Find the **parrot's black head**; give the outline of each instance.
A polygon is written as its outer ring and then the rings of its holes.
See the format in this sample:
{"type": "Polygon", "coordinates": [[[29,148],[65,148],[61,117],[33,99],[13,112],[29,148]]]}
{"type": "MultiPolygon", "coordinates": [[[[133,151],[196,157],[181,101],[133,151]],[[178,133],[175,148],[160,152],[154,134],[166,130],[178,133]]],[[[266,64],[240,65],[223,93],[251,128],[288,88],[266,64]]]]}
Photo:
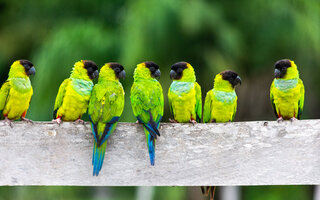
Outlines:
{"type": "Polygon", "coordinates": [[[151,61],[146,61],[148,62],[144,62],[146,67],[150,70],[151,74],[152,77],[155,78],[159,78],[161,74],[159,67],[157,64],[151,61]]]}
{"type": "Polygon", "coordinates": [[[184,62],[178,62],[171,66],[170,77],[172,79],[178,80],[181,79],[181,78],[183,74],[184,73],[182,73],[184,69],[188,68],[188,64],[187,66],[188,63],[184,62]]]}
{"type": "Polygon", "coordinates": [[[220,73],[222,75],[222,79],[225,80],[229,81],[232,86],[234,87],[238,84],[242,85],[241,84],[241,79],[238,74],[232,71],[226,70],[228,71],[224,71],[220,73]]]}
{"type": "Polygon", "coordinates": [[[89,60],[85,60],[83,61],[84,67],[87,71],[87,73],[90,78],[90,79],[94,79],[98,77],[99,73],[98,71],[98,67],[95,62],[89,60]]]}
{"type": "Polygon", "coordinates": [[[289,59],[284,59],[277,61],[275,64],[275,69],[274,73],[276,78],[282,78],[286,75],[287,69],[287,68],[291,67],[291,63],[289,59]]]}
{"type": "Polygon", "coordinates": [[[24,67],[25,71],[25,72],[28,76],[33,75],[35,75],[35,68],[31,62],[27,60],[20,60],[20,64],[24,67]]]}
{"type": "Polygon", "coordinates": [[[110,63],[110,68],[111,68],[113,69],[115,73],[117,78],[119,79],[121,78],[125,78],[125,74],[126,76],[124,68],[121,64],[115,63],[110,63]]]}

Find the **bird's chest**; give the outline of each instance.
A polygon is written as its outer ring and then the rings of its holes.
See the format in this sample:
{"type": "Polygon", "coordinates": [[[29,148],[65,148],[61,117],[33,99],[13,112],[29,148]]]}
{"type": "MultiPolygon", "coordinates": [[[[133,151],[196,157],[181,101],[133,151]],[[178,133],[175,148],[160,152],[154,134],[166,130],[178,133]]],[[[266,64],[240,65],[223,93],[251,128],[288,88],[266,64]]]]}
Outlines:
{"type": "Polygon", "coordinates": [[[72,79],[71,86],[73,90],[77,93],[82,96],[90,96],[91,94],[92,88],[93,90],[93,85],[94,85],[92,81],[87,81],[80,79],[72,79]]]}
{"type": "MultiPolygon", "coordinates": [[[[191,95],[192,95],[192,90],[194,87],[194,83],[192,82],[182,82],[174,81],[171,85],[170,89],[172,93],[176,95],[181,98],[183,97],[187,97],[191,95]]],[[[193,91],[193,95],[195,95],[194,93],[193,91]]]]}
{"type": "Polygon", "coordinates": [[[276,88],[281,91],[283,92],[287,92],[292,89],[296,88],[296,87],[298,84],[298,79],[291,79],[287,80],[279,79],[275,79],[274,83],[275,87],[276,88]]]}
{"type": "Polygon", "coordinates": [[[298,86],[298,79],[292,79],[286,80],[276,79],[274,83],[275,85],[275,101],[278,103],[292,102],[296,102],[299,98],[300,89],[298,86]]]}
{"type": "Polygon", "coordinates": [[[32,88],[31,83],[29,79],[19,78],[13,78],[15,79],[11,79],[12,85],[12,87],[9,93],[9,97],[10,101],[12,104],[17,106],[20,104],[24,104],[25,102],[28,104],[29,104],[31,96],[32,96],[32,88]]]}
{"type": "Polygon", "coordinates": [[[21,78],[14,78],[10,80],[12,83],[12,89],[16,91],[16,92],[21,94],[24,93],[28,93],[30,92],[32,88],[31,83],[29,79],[21,78]]]}
{"type": "Polygon", "coordinates": [[[236,93],[234,91],[230,92],[221,91],[215,90],[213,90],[213,93],[215,100],[224,104],[233,104],[236,98],[236,93]]]}

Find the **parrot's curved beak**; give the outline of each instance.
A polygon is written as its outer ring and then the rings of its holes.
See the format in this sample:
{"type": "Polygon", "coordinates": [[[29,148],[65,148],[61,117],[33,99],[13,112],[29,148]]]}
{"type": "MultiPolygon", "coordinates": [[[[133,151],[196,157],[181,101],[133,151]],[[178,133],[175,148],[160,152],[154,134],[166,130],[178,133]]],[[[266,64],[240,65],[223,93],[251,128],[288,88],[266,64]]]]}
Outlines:
{"type": "Polygon", "coordinates": [[[98,70],[95,70],[92,74],[90,78],[93,79],[98,78],[99,77],[99,73],[98,70]]]}
{"type": "Polygon", "coordinates": [[[161,74],[160,70],[158,69],[151,75],[155,78],[160,78],[161,74]]]}
{"type": "Polygon", "coordinates": [[[235,80],[235,85],[240,84],[241,86],[242,81],[240,77],[238,75],[235,80]]]}
{"type": "Polygon", "coordinates": [[[125,70],[122,70],[118,75],[119,80],[121,78],[123,78],[124,79],[126,75],[125,70]]]}
{"type": "Polygon", "coordinates": [[[171,79],[175,79],[177,77],[177,73],[173,70],[171,70],[170,73],[170,77],[171,79]]]}
{"type": "Polygon", "coordinates": [[[274,74],[276,78],[280,78],[281,76],[281,71],[279,69],[275,69],[274,74]]]}
{"type": "Polygon", "coordinates": [[[35,67],[31,67],[27,72],[27,74],[28,76],[33,75],[35,75],[36,72],[35,67]]]}

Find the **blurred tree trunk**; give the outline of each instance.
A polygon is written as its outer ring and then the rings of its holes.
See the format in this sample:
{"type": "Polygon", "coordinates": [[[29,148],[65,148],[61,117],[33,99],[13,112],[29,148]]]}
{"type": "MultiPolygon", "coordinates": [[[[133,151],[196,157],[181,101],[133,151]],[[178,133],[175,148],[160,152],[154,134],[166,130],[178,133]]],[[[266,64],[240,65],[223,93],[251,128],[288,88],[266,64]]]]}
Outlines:
{"type": "Polygon", "coordinates": [[[109,187],[94,187],[94,200],[110,199],[112,196],[112,189],[109,187]]]}
{"type": "Polygon", "coordinates": [[[136,199],[137,200],[151,200],[153,199],[154,187],[145,187],[139,186],[138,188],[137,186],[136,199]]]}
{"type": "Polygon", "coordinates": [[[314,195],[313,200],[320,200],[320,186],[318,185],[314,187],[314,195]]]}
{"type": "Polygon", "coordinates": [[[187,187],[187,194],[188,200],[204,200],[208,199],[207,197],[203,196],[203,195],[199,186],[195,186],[197,187],[187,187]]]}
{"type": "Polygon", "coordinates": [[[240,197],[240,187],[236,186],[222,186],[224,187],[219,187],[220,191],[221,200],[238,200],[242,199],[240,197]]]}

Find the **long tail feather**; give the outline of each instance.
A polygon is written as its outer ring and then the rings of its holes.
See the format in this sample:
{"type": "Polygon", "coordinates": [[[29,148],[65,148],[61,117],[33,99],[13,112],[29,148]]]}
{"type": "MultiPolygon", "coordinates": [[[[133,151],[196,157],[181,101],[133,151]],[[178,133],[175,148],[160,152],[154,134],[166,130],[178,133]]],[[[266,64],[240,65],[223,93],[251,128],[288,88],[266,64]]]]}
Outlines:
{"type": "Polygon", "coordinates": [[[98,176],[103,164],[107,143],[106,141],[103,145],[102,144],[99,148],[96,142],[94,144],[92,160],[93,170],[93,176],[98,176]]]}
{"type": "Polygon", "coordinates": [[[145,129],[146,136],[148,149],[150,160],[150,164],[153,166],[155,163],[155,136],[154,138],[152,134],[149,134],[151,133],[147,130],[149,129],[145,129]]]}

